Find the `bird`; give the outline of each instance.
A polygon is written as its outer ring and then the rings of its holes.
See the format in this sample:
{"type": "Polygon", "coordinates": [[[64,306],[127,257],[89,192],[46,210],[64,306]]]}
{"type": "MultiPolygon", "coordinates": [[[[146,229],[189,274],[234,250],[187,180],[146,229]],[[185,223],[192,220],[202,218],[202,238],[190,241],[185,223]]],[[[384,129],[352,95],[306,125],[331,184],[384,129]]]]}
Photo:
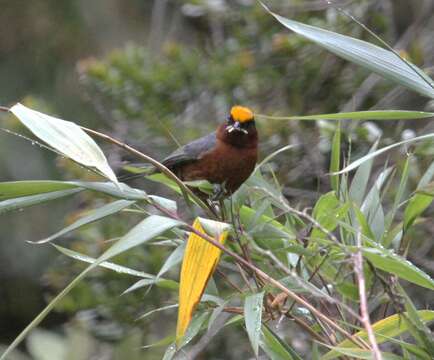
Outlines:
{"type": "Polygon", "coordinates": [[[216,131],[195,140],[179,148],[162,160],[161,163],[174,173],[180,179],[187,182],[201,180],[205,180],[213,185],[212,200],[220,200],[230,196],[244,183],[254,170],[258,157],[258,135],[252,110],[247,107],[236,105],[231,108],[229,115],[218,127],[216,131]]]}

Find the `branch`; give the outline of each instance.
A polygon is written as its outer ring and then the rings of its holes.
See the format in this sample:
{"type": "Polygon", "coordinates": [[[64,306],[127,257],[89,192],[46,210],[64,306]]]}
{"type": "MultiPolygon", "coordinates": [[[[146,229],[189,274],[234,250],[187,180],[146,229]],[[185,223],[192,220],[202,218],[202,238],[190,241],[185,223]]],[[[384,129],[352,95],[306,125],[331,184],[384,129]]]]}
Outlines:
{"type": "MultiPolygon", "coordinates": [[[[326,323],[331,327],[342,334],[343,336],[356,345],[362,348],[367,348],[365,342],[361,339],[352,335],[309,303],[292,291],[288,289],[278,281],[267,274],[234,252],[226,248],[219,242],[208,235],[197,230],[191,225],[184,223],[184,225],[190,232],[194,233],[221,250],[223,252],[231,257],[238,263],[253,271],[259,278],[279,289],[286,294],[292,299],[309,310],[313,314],[326,323]]],[[[200,204],[206,209],[206,205],[174,174],[166,167],[154,159],[127,145],[109,136],[87,128],[81,127],[85,131],[108,141],[141,158],[151,163],[179,185],[183,191],[200,204]]],[[[179,216],[155,203],[152,203],[156,208],[170,217],[180,220],[179,216]]],[[[319,224],[315,222],[314,225],[325,231],[335,242],[339,243],[335,236],[325,229],[319,224]]],[[[300,216],[306,216],[306,214],[301,213],[300,216]]],[[[296,212],[296,209],[290,209],[296,212]]]]}
{"type": "Polygon", "coordinates": [[[370,322],[367,300],[366,291],[366,286],[363,269],[363,260],[361,246],[361,232],[359,231],[357,238],[357,252],[353,256],[354,265],[354,269],[356,276],[358,284],[359,291],[360,307],[361,319],[366,331],[368,335],[368,338],[372,348],[372,353],[375,360],[382,360],[382,355],[377,343],[372,326],[370,322]]]}
{"type": "Polygon", "coordinates": [[[266,282],[281,290],[283,292],[298,303],[306,308],[331,327],[339,332],[353,343],[363,348],[367,348],[361,339],[353,336],[332,320],[319,311],[313,306],[295,293],[288,289],[278,281],[273,278],[234,252],[226,248],[216,240],[192,227],[191,225],[185,224],[188,230],[194,233],[218,248],[225,253],[230,256],[238,262],[256,273],[257,276],[261,278],[266,282]]]}
{"type": "Polygon", "coordinates": [[[171,179],[176,182],[179,186],[187,203],[192,199],[212,218],[215,216],[211,212],[207,206],[198,196],[193,193],[191,189],[186,186],[172,171],[158,161],[147,155],[114,138],[110,136],[82,126],[80,127],[87,132],[110,142],[113,144],[118,146],[125,150],[150,163],[160,170],[164,174],[171,179]]]}

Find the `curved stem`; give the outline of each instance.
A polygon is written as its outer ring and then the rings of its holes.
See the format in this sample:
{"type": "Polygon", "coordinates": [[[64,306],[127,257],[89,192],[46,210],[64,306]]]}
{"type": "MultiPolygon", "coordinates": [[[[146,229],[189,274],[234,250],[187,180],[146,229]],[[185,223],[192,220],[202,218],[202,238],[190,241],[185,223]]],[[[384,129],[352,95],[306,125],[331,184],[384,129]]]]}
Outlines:
{"type": "Polygon", "coordinates": [[[113,144],[118,146],[144,160],[150,163],[160,170],[162,173],[177,183],[179,186],[187,203],[192,199],[207,213],[207,215],[213,218],[216,217],[211,212],[207,206],[198,196],[193,193],[191,189],[186,186],[172,171],[162,164],[156,160],[149,156],[110,136],[88,128],[81,126],[82,129],[87,132],[110,142],[113,144]]]}

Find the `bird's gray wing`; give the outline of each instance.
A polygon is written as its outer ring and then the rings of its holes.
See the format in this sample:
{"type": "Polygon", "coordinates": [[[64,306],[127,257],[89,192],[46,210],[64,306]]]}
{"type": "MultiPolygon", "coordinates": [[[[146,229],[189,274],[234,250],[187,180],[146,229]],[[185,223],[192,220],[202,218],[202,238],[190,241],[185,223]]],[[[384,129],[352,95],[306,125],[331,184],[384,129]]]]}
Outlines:
{"type": "Polygon", "coordinates": [[[176,150],[162,161],[162,164],[169,168],[175,166],[182,164],[200,159],[203,154],[208,151],[215,147],[216,143],[216,136],[215,132],[210,134],[193,141],[183,146],[176,150]]]}

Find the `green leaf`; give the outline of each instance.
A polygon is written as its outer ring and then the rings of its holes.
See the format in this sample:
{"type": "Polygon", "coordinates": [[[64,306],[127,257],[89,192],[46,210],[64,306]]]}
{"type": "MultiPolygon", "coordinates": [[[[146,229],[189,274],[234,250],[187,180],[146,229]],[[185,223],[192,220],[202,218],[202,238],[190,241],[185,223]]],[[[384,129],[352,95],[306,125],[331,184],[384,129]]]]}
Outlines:
{"type": "Polygon", "coordinates": [[[142,221],[133,228],[123,237],[113,245],[102,255],[98,258],[98,262],[106,261],[106,260],[134,247],[148,241],[170,229],[184,224],[177,220],[157,215],[152,215],[142,221]]]}
{"type": "MultiPolygon", "coordinates": [[[[97,182],[75,181],[58,181],[36,180],[31,180],[28,181],[0,182],[0,200],[4,200],[39,194],[47,194],[62,190],[71,190],[77,188],[81,188],[78,191],[85,189],[103,193],[115,197],[130,200],[147,200],[147,195],[143,190],[132,188],[125,184],[121,183],[115,185],[109,182],[97,182]]],[[[157,201],[161,201],[161,199],[157,199],[157,201]]]]}
{"type": "Polygon", "coordinates": [[[135,283],[126,289],[121,295],[124,295],[137,290],[148,286],[155,285],[159,287],[172,290],[176,290],[179,288],[179,284],[176,281],[168,279],[153,277],[154,278],[144,279],[140,280],[135,283]]]}
{"type": "Polygon", "coordinates": [[[365,258],[372,262],[374,266],[382,270],[390,273],[415,284],[429,289],[434,290],[434,281],[431,277],[409,261],[397,255],[390,250],[377,248],[369,248],[365,247],[362,251],[365,258]]]}
{"type": "Polygon", "coordinates": [[[265,158],[256,166],[255,171],[255,172],[257,171],[263,166],[271,160],[276,156],[281,153],[285,151],[289,150],[295,147],[295,145],[287,145],[277,150],[270,154],[265,158]]]}
{"type": "Polygon", "coordinates": [[[142,190],[133,188],[123,183],[114,184],[109,182],[95,182],[73,181],[69,181],[68,183],[84,188],[88,190],[99,192],[115,197],[120,198],[127,200],[147,200],[147,194],[142,190]]]}
{"type": "Polygon", "coordinates": [[[256,115],[257,118],[261,118],[269,120],[315,120],[349,120],[347,119],[356,120],[401,120],[420,119],[434,117],[434,113],[430,112],[413,111],[395,110],[377,110],[375,111],[368,111],[346,112],[326,114],[319,114],[299,116],[298,115],[290,116],[270,116],[259,114],[256,115]]]}
{"type": "Polygon", "coordinates": [[[363,235],[372,240],[376,239],[375,238],[375,237],[364,215],[358,207],[354,204],[353,204],[352,208],[354,211],[359,227],[360,226],[363,235]]]}
{"type": "Polygon", "coordinates": [[[144,314],[139,317],[138,320],[142,320],[155,313],[163,311],[170,309],[173,309],[178,307],[178,304],[174,304],[165,306],[155,309],[151,310],[144,314]]]}
{"type": "MultiPolygon", "coordinates": [[[[120,265],[110,262],[104,261],[97,266],[104,268],[109,269],[121,274],[125,274],[142,278],[146,278],[153,279],[156,277],[151,274],[136,270],[120,265]]],[[[53,246],[60,252],[65,255],[71,258],[87,263],[93,264],[96,260],[95,258],[82,254],[70,249],[65,248],[55,244],[50,244],[53,246]]]]}
{"type": "Polygon", "coordinates": [[[266,325],[262,325],[262,332],[259,344],[261,347],[271,360],[303,360],[297,353],[266,325]]]}
{"type": "Polygon", "coordinates": [[[408,179],[409,174],[410,156],[407,156],[406,160],[404,164],[401,176],[399,185],[395,195],[394,202],[392,208],[386,217],[385,231],[382,237],[383,246],[388,247],[390,243],[388,242],[389,238],[388,237],[390,233],[390,229],[394,219],[400,203],[401,203],[406,187],[408,179]]]}
{"type": "MultiPolygon", "coordinates": [[[[356,205],[361,206],[365,193],[372,167],[373,159],[367,159],[367,161],[362,164],[357,170],[350,185],[349,194],[350,199],[356,203],[356,205]]],[[[378,145],[378,141],[373,144],[367,156],[370,154],[374,153],[378,145]]],[[[335,175],[340,174],[342,171],[335,173],[335,175]]]]}
{"type": "Polygon", "coordinates": [[[182,192],[178,184],[174,181],[170,179],[165,175],[161,173],[158,173],[147,176],[145,178],[154,182],[160,183],[168,187],[180,195],[182,192]]]}
{"type": "Polygon", "coordinates": [[[177,351],[177,347],[176,347],[175,343],[173,343],[169,345],[164,354],[162,360],[171,360],[175,355],[177,351]]]}
{"type": "Polygon", "coordinates": [[[163,275],[173,267],[181,263],[184,253],[186,244],[184,242],[177,247],[167,258],[156,277],[159,278],[163,275]]]}
{"type": "Polygon", "coordinates": [[[429,167],[419,182],[417,188],[417,192],[410,200],[405,210],[404,215],[404,223],[403,228],[405,232],[431,203],[433,199],[431,195],[423,191],[429,184],[434,175],[434,161],[429,167]]]}
{"type": "Polygon", "coordinates": [[[17,103],[10,110],[32,133],[65,156],[84,166],[95,168],[111,181],[116,184],[118,183],[117,179],[113,171],[110,167],[104,154],[92,138],[83,131],[79,126],[72,122],[66,121],[35,111],[17,103]]]}
{"type": "Polygon", "coordinates": [[[204,313],[194,315],[186,331],[179,344],[178,349],[179,349],[185,346],[198,334],[202,327],[206,319],[208,318],[209,314],[208,312],[202,312],[204,313]]]}
{"type": "Polygon", "coordinates": [[[338,190],[339,192],[339,175],[333,175],[333,173],[339,172],[340,164],[341,138],[341,127],[339,123],[336,129],[334,136],[333,135],[331,154],[330,169],[331,176],[330,174],[330,180],[332,189],[339,195],[338,190]]]}
{"type": "MultiPolygon", "coordinates": [[[[410,330],[403,318],[403,314],[394,314],[373,324],[373,328],[378,345],[379,344],[386,342],[391,338],[397,337],[410,330]]],[[[434,311],[426,310],[421,310],[416,312],[424,322],[428,323],[434,320],[434,311]]],[[[339,355],[336,351],[332,350],[323,356],[321,360],[331,360],[339,355]]],[[[354,348],[354,344],[348,340],[344,340],[337,346],[340,348],[354,348]]],[[[368,336],[365,330],[358,332],[356,336],[368,342],[368,336]]]]}
{"type": "Polygon", "coordinates": [[[398,282],[396,287],[402,299],[404,299],[404,305],[407,312],[404,314],[403,318],[407,325],[409,330],[413,336],[418,346],[434,356],[434,339],[425,319],[422,318],[412,301],[403,288],[398,282]]]}
{"type": "Polygon", "coordinates": [[[383,184],[391,172],[391,167],[381,172],[376,181],[373,185],[371,189],[368,193],[361,207],[361,210],[365,216],[368,222],[370,228],[375,236],[375,240],[379,241],[383,235],[385,226],[384,219],[384,213],[380,197],[380,191],[383,184]]]}
{"type": "Polygon", "coordinates": [[[64,190],[76,188],[76,185],[67,182],[55,181],[41,181],[22,181],[4,182],[0,182],[0,200],[4,200],[21,197],[64,190]]]}
{"type": "Polygon", "coordinates": [[[90,223],[97,221],[103,218],[119,212],[123,209],[135,203],[135,201],[129,200],[117,200],[119,201],[112,202],[92,211],[87,215],[81,218],[70,225],[61,230],[54,234],[44,239],[37,241],[29,241],[30,243],[37,244],[41,244],[49,242],[69,232],[70,232],[90,223]]]}
{"type": "MultiPolygon", "coordinates": [[[[373,355],[371,350],[365,350],[357,348],[352,348],[336,347],[330,346],[331,349],[340,354],[344,355],[358,359],[364,359],[371,360],[373,359],[373,355]]],[[[391,353],[381,352],[382,358],[384,360],[403,360],[402,356],[395,355],[391,353]]],[[[325,359],[326,358],[322,357],[321,360],[325,359]]]]}
{"type": "Polygon", "coordinates": [[[429,206],[433,200],[431,196],[423,194],[415,194],[410,200],[404,212],[404,223],[403,228],[405,233],[409,229],[414,222],[429,206]]]}
{"type": "Polygon", "coordinates": [[[427,195],[433,197],[434,195],[434,182],[432,182],[430,183],[424,187],[418,190],[417,189],[417,193],[424,194],[422,195],[427,195]]]}
{"type": "MultiPolygon", "coordinates": [[[[334,190],[321,196],[315,205],[313,212],[313,216],[318,223],[324,228],[329,231],[333,231],[336,227],[340,219],[345,216],[349,208],[349,204],[343,204],[337,199],[334,190]]],[[[316,227],[312,231],[310,237],[313,239],[325,238],[327,235],[323,231],[316,227]]]]}
{"type": "Polygon", "coordinates": [[[305,37],[330,51],[336,55],[370,70],[385,78],[430,98],[434,98],[434,92],[433,81],[420,69],[410,62],[399,57],[392,52],[370,43],[364,41],[340,34],[317,27],[304,24],[278,15],[269,11],[265,5],[266,10],[278,20],[283,25],[296,33],[305,37]]]}
{"type": "Polygon", "coordinates": [[[429,133],[431,134],[427,134],[409,139],[398,142],[388,146],[382,148],[376,151],[370,153],[355,161],[347,166],[343,169],[334,174],[341,174],[346,173],[358,167],[367,161],[372,159],[381,154],[389,150],[402,145],[415,142],[424,140],[434,138],[434,133],[429,133]]]}
{"type": "Polygon", "coordinates": [[[73,195],[83,190],[79,188],[75,188],[73,189],[63,190],[40,194],[27,196],[24,196],[17,198],[5,200],[0,202],[0,214],[15,210],[19,210],[27,207],[43,203],[60,198],[73,195]]]}
{"type": "Polygon", "coordinates": [[[262,307],[264,292],[253,294],[246,297],[244,305],[244,312],[245,324],[249,339],[253,350],[256,357],[258,357],[259,346],[259,342],[261,334],[262,322],[262,307]]]}
{"type": "Polygon", "coordinates": [[[17,337],[1,356],[0,360],[5,360],[10,353],[15,349],[28,334],[33,329],[39,325],[40,323],[51,311],[89,272],[102,263],[119,254],[133,247],[148,241],[173,227],[183,224],[176,220],[155,215],[152,215],[145,219],[137,225],[98,258],[94,263],[89,266],[82,272],[65,288],[38,314],[35,318],[17,337]]]}

